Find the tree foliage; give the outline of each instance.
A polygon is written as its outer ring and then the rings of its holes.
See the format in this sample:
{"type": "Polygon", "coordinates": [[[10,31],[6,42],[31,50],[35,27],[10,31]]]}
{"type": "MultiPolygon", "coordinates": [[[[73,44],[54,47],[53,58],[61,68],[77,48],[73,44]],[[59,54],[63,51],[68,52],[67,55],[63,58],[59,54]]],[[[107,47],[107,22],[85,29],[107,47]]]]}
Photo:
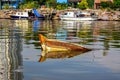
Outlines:
{"type": "MultiPolygon", "coordinates": [[[[94,4],[94,0],[81,0],[81,2],[77,3],[79,4],[75,3],[76,4],[72,3],[70,4],[72,5],[68,5],[71,3],[61,3],[62,4],[56,3],[56,0],[24,0],[24,4],[23,2],[19,7],[20,8],[36,8],[41,6],[42,5],[47,5],[45,6],[50,7],[58,9],[64,9],[68,7],[68,6],[72,7],[76,7],[77,4],[77,7],[77,8],[84,9],[89,8],[93,8],[94,4]]],[[[101,2],[101,7],[104,8],[109,8],[107,7],[114,9],[120,8],[120,0],[113,0],[113,3],[107,2],[101,2]]],[[[7,4],[6,7],[7,9],[7,4]]]]}
{"type": "Polygon", "coordinates": [[[87,0],[88,6],[89,8],[93,8],[94,6],[94,0],[87,0]]]}
{"type": "Polygon", "coordinates": [[[46,2],[47,5],[46,6],[55,8],[56,4],[57,4],[56,1],[57,0],[46,0],[45,4],[46,2]]]}
{"type": "Polygon", "coordinates": [[[106,8],[111,7],[111,4],[113,3],[109,2],[101,2],[101,6],[102,8],[106,8]]]}
{"type": "Polygon", "coordinates": [[[35,1],[31,2],[30,1],[24,4],[22,4],[18,7],[21,9],[26,9],[37,8],[38,7],[37,4],[39,4],[35,1]]]}
{"type": "Polygon", "coordinates": [[[56,0],[25,0],[25,4],[21,4],[28,7],[32,6],[31,7],[34,6],[34,7],[38,7],[42,5],[46,5],[47,7],[52,7],[55,8],[57,3],[56,3],[56,0]],[[35,3],[35,5],[32,4],[32,3],[35,3]],[[35,6],[35,5],[37,5],[35,6]]]}
{"type": "Polygon", "coordinates": [[[101,2],[101,7],[104,8],[108,8],[115,9],[120,8],[120,0],[113,0],[113,4],[112,2],[101,2]]]}
{"type": "Polygon", "coordinates": [[[86,0],[82,0],[79,4],[78,2],[78,8],[83,9],[87,9],[88,8],[88,4],[86,0]]]}
{"type": "Polygon", "coordinates": [[[3,7],[3,9],[9,9],[9,4],[5,4],[3,7]]]}
{"type": "Polygon", "coordinates": [[[65,3],[58,3],[56,7],[57,10],[63,10],[67,8],[69,6],[65,3]]]}
{"type": "Polygon", "coordinates": [[[114,0],[113,5],[114,6],[111,8],[117,9],[115,8],[120,8],[120,0],[114,0]]]}

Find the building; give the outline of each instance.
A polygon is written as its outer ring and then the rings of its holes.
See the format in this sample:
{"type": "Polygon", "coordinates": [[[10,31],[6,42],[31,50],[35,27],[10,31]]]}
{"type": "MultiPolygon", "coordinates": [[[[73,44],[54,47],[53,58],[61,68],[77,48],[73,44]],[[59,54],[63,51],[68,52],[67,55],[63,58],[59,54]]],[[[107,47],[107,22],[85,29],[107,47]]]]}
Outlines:
{"type": "Polygon", "coordinates": [[[67,0],[57,0],[58,3],[65,3],[63,2],[67,3],[67,0]]]}
{"type": "Polygon", "coordinates": [[[100,7],[100,3],[103,2],[113,2],[113,0],[94,0],[94,9],[98,9],[100,7]]]}
{"type": "Polygon", "coordinates": [[[21,2],[24,0],[0,0],[0,9],[4,9],[2,8],[7,4],[11,7],[15,8],[15,10],[18,6],[20,1],[21,2]]]}

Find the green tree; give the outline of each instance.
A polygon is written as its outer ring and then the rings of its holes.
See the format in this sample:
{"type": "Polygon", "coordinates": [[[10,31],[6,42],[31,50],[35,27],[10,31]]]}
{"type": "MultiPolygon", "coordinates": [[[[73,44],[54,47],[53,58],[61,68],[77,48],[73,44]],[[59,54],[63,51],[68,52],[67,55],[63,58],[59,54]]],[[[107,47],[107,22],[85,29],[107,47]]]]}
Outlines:
{"type": "Polygon", "coordinates": [[[101,4],[100,4],[102,8],[106,8],[111,7],[112,3],[110,2],[101,2],[101,4]]]}
{"type": "Polygon", "coordinates": [[[56,4],[57,4],[56,1],[57,0],[46,0],[46,5],[47,7],[51,7],[55,8],[56,4]]]}
{"type": "Polygon", "coordinates": [[[113,7],[115,9],[120,8],[120,0],[114,0],[113,3],[112,9],[113,7]]]}
{"type": "Polygon", "coordinates": [[[47,0],[34,0],[37,1],[39,5],[45,5],[46,1],[47,0]]]}
{"type": "Polygon", "coordinates": [[[38,7],[37,4],[39,4],[35,1],[30,2],[32,1],[30,1],[24,4],[22,4],[18,7],[21,9],[26,9],[37,8],[38,7]]]}
{"type": "Polygon", "coordinates": [[[36,2],[40,5],[45,5],[46,1],[47,0],[25,0],[24,2],[26,3],[35,1],[36,2]]]}
{"type": "Polygon", "coordinates": [[[3,7],[3,9],[9,9],[9,4],[5,4],[3,7]]]}
{"type": "Polygon", "coordinates": [[[78,2],[78,8],[83,9],[87,9],[88,8],[88,4],[86,0],[82,0],[79,4],[78,2]]]}
{"type": "Polygon", "coordinates": [[[89,8],[93,8],[94,6],[94,0],[87,0],[89,8]]]}
{"type": "Polygon", "coordinates": [[[69,6],[65,3],[57,3],[56,9],[59,10],[63,10],[67,8],[69,6]]]}

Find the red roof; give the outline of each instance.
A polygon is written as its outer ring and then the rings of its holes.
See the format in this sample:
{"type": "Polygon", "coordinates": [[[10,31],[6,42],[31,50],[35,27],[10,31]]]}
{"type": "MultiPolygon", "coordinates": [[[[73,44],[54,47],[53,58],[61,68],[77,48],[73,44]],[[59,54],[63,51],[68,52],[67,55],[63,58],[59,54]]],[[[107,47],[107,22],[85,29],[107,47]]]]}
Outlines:
{"type": "Polygon", "coordinates": [[[108,1],[113,2],[113,0],[95,0],[95,3],[101,3],[103,1],[108,1]]]}

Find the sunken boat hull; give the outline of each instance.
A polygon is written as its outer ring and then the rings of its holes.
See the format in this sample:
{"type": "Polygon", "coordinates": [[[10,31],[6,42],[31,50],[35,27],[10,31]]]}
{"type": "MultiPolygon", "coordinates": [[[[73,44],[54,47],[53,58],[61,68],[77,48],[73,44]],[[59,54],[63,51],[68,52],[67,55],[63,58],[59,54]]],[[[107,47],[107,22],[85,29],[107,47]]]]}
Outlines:
{"type": "Polygon", "coordinates": [[[53,51],[90,51],[91,49],[86,48],[80,45],[72,43],[61,41],[50,39],[45,38],[43,35],[39,34],[39,38],[41,45],[43,51],[48,51],[46,52],[53,51]]]}

